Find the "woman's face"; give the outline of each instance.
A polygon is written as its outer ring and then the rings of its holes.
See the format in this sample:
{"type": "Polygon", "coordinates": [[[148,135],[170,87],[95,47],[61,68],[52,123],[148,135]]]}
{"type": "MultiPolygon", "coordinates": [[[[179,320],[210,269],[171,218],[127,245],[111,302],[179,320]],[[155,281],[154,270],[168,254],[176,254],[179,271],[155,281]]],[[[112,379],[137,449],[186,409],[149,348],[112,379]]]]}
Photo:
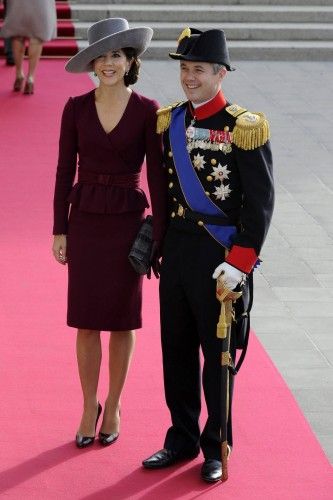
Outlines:
{"type": "Polygon", "coordinates": [[[130,62],[126,57],[125,53],[120,49],[116,50],[112,50],[108,51],[100,56],[94,60],[94,70],[96,75],[99,79],[101,84],[109,86],[120,85],[124,85],[124,77],[125,73],[129,71],[130,67],[130,62]]]}

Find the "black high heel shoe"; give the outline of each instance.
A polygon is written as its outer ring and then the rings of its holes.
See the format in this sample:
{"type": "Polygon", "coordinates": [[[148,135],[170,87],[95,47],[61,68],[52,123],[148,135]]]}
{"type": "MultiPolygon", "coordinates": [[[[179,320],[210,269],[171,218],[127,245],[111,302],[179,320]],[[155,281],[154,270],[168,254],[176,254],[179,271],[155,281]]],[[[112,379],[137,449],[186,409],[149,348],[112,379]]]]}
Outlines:
{"type": "Polygon", "coordinates": [[[100,432],[99,431],[98,439],[101,445],[104,446],[108,446],[112,444],[117,440],[119,436],[119,432],[111,433],[112,434],[107,434],[100,432]]]}
{"type": "MultiPolygon", "coordinates": [[[[91,437],[92,436],[84,436],[79,433],[76,434],[75,442],[77,447],[81,449],[81,448],[85,448],[89,446],[94,443],[95,437],[95,435],[91,437]]],[[[98,403],[98,407],[96,420],[95,425],[95,432],[96,430],[97,424],[102,411],[102,407],[100,403],[98,403]]]]}
{"type": "MultiPolygon", "coordinates": [[[[100,432],[99,431],[98,437],[99,443],[103,446],[108,446],[116,442],[119,436],[119,432],[116,432],[108,434],[100,432]]],[[[120,408],[119,410],[119,418],[120,416],[120,408]]]]}

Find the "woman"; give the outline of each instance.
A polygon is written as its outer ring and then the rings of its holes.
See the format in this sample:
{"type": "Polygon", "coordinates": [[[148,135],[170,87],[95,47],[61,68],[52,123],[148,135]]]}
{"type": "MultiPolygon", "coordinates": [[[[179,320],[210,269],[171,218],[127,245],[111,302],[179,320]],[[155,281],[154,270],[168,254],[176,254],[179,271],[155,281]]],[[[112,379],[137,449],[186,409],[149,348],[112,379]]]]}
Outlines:
{"type": "Polygon", "coordinates": [[[76,438],[76,445],[81,448],[92,444],[101,407],[98,402],[97,391],[101,359],[100,330],[110,331],[109,356],[109,391],[105,404],[99,439],[102,445],[109,445],[118,438],[120,418],[120,397],[130,363],[135,341],[135,330],[141,327],[141,311],[142,277],[136,273],[129,263],[128,254],[142,222],[148,202],[144,193],[138,186],[144,155],[147,163],[147,175],[154,218],[153,235],[157,247],[162,239],[166,217],[165,177],[162,167],[160,139],[156,133],[156,102],[148,99],[131,90],[129,86],[137,81],[140,63],[137,57],[147,49],[152,36],[151,28],[129,28],[127,20],[119,18],[110,18],[95,23],[88,31],[89,46],[73,57],[65,66],[68,72],[94,72],[99,80],[98,88],[80,96],[69,99],[63,111],[54,202],[54,237],[53,252],[57,261],[63,264],[68,263],[69,279],[67,325],[77,328],[77,360],[83,395],[83,414],[76,438]],[[72,189],[78,156],[78,182],[72,189]],[[69,203],[71,207],[68,219],[69,203]]]}
{"type": "Polygon", "coordinates": [[[6,15],[4,24],[1,30],[1,36],[5,38],[11,38],[12,42],[12,48],[16,70],[16,76],[13,87],[14,92],[18,92],[22,90],[25,78],[23,67],[23,62],[25,51],[25,40],[29,38],[28,57],[29,62],[28,73],[25,83],[23,93],[30,95],[34,93],[34,86],[35,72],[42,52],[43,42],[50,40],[56,36],[56,11],[55,0],[29,0],[29,2],[22,2],[22,0],[8,0],[6,7],[6,15]]]}

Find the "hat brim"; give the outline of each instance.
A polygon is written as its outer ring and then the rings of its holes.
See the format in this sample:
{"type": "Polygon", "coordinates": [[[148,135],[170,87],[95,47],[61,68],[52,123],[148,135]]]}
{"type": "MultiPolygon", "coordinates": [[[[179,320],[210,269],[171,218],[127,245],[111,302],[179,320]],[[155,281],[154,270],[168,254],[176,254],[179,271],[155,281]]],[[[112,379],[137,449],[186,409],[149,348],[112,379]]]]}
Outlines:
{"type": "Polygon", "coordinates": [[[169,57],[175,60],[180,60],[198,62],[205,62],[213,64],[220,64],[225,66],[228,71],[235,71],[236,68],[231,67],[230,65],[221,60],[217,60],[213,58],[211,59],[213,60],[209,60],[205,57],[204,61],[202,57],[193,55],[190,54],[186,55],[175,53],[169,53],[169,57]]]}
{"type": "Polygon", "coordinates": [[[133,28],[109,35],[91,44],[87,47],[83,49],[75,55],[66,63],[65,67],[66,71],[73,73],[88,72],[93,71],[93,60],[110,50],[120,49],[128,47],[134,48],[139,56],[145,52],[149,45],[154,31],[148,27],[141,27],[139,28],[133,28]]]}

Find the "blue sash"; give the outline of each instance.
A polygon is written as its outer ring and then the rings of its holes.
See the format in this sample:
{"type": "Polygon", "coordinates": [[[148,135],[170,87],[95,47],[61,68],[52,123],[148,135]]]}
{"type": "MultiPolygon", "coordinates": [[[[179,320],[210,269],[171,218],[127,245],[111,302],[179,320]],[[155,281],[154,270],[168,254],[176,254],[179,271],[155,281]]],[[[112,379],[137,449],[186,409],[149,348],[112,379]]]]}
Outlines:
{"type": "MultiPolygon", "coordinates": [[[[185,107],[179,107],[173,110],[171,122],[169,130],[170,143],[173,155],[174,163],[178,176],[181,188],[187,203],[191,210],[207,215],[214,216],[219,216],[222,218],[227,218],[226,214],[218,207],[213,202],[205,193],[204,189],[193,167],[187,148],[185,129],[185,107]]],[[[221,226],[210,224],[204,224],[205,228],[213,238],[229,250],[233,242],[233,238],[237,231],[236,227],[232,225],[221,226]]]]}

